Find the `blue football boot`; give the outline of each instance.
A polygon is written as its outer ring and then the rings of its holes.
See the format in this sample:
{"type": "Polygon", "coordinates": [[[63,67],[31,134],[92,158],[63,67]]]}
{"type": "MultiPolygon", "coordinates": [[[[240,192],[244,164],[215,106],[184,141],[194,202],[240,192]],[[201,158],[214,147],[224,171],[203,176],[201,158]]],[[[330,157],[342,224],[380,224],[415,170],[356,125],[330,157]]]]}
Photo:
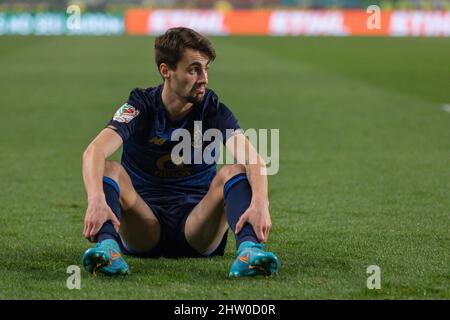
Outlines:
{"type": "Polygon", "coordinates": [[[82,261],[85,268],[88,272],[95,276],[97,272],[99,272],[108,275],[125,275],[129,273],[129,268],[126,262],[122,257],[120,249],[118,243],[114,240],[108,239],[97,243],[95,247],[89,249],[84,253],[82,261]]]}
{"type": "Polygon", "coordinates": [[[253,276],[260,275],[269,276],[277,272],[280,266],[279,258],[273,252],[267,252],[263,250],[263,244],[256,243],[249,241],[245,241],[239,246],[236,259],[232,264],[229,275],[231,277],[253,276]]]}

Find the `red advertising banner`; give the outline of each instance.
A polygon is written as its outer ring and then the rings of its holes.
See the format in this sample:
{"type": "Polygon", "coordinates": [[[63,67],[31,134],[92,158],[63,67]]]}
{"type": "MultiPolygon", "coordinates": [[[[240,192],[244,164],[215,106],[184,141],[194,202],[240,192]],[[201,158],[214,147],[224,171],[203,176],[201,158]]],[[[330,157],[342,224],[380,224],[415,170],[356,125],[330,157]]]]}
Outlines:
{"type": "Polygon", "coordinates": [[[239,10],[229,11],[207,10],[156,10],[132,9],[125,12],[125,29],[127,33],[133,35],[160,34],[169,28],[179,26],[191,27],[201,33],[213,35],[254,35],[333,36],[450,36],[450,11],[374,11],[368,12],[360,10],[239,10]]]}

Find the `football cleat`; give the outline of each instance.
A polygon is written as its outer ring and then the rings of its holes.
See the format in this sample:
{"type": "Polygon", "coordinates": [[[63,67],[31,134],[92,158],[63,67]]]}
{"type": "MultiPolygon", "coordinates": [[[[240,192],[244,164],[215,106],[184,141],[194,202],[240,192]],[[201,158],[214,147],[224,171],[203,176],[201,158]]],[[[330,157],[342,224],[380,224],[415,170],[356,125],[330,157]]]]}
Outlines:
{"type": "Polygon", "coordinates": [[[280,266],[279,258],[273,252],[267,252],[263,250],[263,244],[256,243],[249,241],[245,241],[239,246],[236,259],[232,264],[229,275],[231,277],[254,276],[260,275],[269,276],[277,272],[280,266]]]}
{"type": "Polygon", "coordinates": [[[97,272],[99,272],[108,275],[125,275],[129,273],[129,268],[126,262],[122,257],[121,252],[119,246],[117,242],[111,239],[108,239],[97,243],[94,248],[90,248],[84,253],[82,261],[84,268],[91,274],[95,276],[97,272]]]}

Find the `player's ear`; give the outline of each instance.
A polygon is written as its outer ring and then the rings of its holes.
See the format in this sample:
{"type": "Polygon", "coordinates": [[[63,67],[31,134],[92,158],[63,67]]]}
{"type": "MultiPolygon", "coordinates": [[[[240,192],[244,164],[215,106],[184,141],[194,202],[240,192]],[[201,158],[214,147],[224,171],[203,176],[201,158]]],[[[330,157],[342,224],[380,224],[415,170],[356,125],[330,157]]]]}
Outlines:
{"type": "Polygon", "coordinates": [[[163,78],[163,79],[168,80],[170,79],[170,75],[169,68],[166,63],[161,63],[159,67],[159,69],[160,73],[163,78]]]}

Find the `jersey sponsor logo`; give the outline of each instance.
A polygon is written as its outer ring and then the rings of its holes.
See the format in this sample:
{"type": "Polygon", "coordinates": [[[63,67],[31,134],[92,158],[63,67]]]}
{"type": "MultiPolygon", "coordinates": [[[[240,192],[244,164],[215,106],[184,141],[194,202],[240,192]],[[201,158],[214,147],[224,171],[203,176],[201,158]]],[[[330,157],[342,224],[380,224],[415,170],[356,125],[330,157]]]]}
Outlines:
{"type": "Polygon", "coordinates": [[[167,178],[168,177],[174,178],[175,177],[186,177],[192,175],[191,170],[181,162],[179,165],[174,164],[171,159],[171,154],[166,154],[158,159],[156,163],[157,171],[156,169],[153,173],[154,176],[167,178]]]}
{"type": "Polygon", "coordinates": [[[138,116],[140,112],[133,107],[133,106],[127,103],[126,103],[120,107],[115,114],[113,118],[115,121],[123,123],[128,123],[133,119],[138,116]]]}

